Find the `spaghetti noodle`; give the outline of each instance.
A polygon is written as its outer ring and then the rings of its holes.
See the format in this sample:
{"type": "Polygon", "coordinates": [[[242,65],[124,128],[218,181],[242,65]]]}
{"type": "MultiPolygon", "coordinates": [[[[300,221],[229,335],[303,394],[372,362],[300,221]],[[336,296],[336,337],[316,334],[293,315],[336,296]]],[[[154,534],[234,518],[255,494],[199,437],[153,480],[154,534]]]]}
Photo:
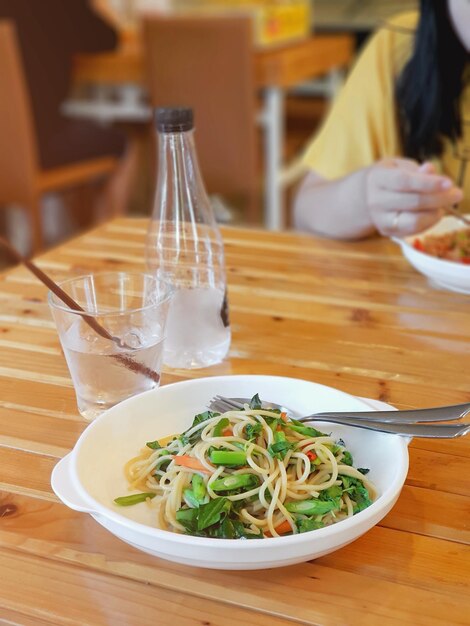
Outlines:
{"type": "Polygon", "coordinates": [[[196,416],[190,429],[169,441],[149,442],[139,455],[126,463],[125,472],[131,489],[142,492],[115,499],[116,504],[128,505],[146,501],[155,509],[156,526],[163,529],[207,537],[230,538],[264,538],[309,531],[335,523],[353,515],[370,505],[376,496],[375,488],[365,476],[368,470],[354,468],[352,457],[341,440],[337,441],[310,426],[289,419],[278,410],[262,409],[260,399],[256,395],[244,410],[230,411],[222,414],[207,412],[196,416]]]}

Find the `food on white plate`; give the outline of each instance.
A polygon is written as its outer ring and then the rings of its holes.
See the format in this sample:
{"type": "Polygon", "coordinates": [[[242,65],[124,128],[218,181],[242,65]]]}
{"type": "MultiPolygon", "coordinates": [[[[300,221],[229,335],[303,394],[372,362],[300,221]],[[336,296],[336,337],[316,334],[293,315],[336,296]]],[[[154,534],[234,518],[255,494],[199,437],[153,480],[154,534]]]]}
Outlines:
{"type": "Polygon", "coordinates": [[[452,231],[438,235],[429,234],[421,238],[416,238],[413,242],[413,247],[419,251],[442,259],[470,265],[470,229],[452,231]]]}
{"type": "Polygon", "coordinates": [[[312,427],[292,419],[277,409],[262,409],[260,398],[256,394],[243,410],[234,410],[221,414],[208,411],[195,416],[192,426],[181,435],[147,443],[139,455],[129,460],[124,469],[132,494],[117,497],[114,501],[117,506],[146,505],[155,508],[155,524],[158,528],[203,537],[234,539],[251,539],[275,537],[315,530],[344,520],[370,506],[377,496],[375,487],[367,478],[368,468],[354,468],[352,456],[341,439],[337,441],[312,427]]]}

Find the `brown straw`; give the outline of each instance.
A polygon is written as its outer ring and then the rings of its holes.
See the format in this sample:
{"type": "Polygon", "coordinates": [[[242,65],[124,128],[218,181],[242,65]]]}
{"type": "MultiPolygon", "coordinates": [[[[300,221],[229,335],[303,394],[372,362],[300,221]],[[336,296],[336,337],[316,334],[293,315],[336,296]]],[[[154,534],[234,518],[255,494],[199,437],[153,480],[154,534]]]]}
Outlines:
{"type": "MultiPolygon", "coordinates": [[[[84,309],[55,282],[35,264],[21,255],[5,238],[0,236],[0,243],[17,262],[23,264],[63,302],[72,310],[81,312],[84,320],[96,333],[105,338],[112,341],[122,348],[132,349],[124,343],[119,338],[112,335],[102,326],[98,322],[92,315],[86,313],[84,309]]],[[[160,379],[159,374],[155,371],[127,355],[121,354],[113,354],[112,357],[127,367],[135,373],[140,373],[158,383],[160,379]]]]}

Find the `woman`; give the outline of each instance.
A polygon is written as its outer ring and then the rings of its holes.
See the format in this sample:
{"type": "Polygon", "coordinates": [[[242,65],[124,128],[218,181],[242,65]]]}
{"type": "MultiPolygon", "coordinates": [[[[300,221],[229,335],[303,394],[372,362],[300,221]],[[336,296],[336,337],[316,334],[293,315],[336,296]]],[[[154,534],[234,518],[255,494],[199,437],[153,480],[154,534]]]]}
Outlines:
{"type": "Polygon", "coordinates": [[[378,232],[385,235],[405,236],[428,228],[440,219],[443,207],[460,204],[465,196],[470,200],[470,175],[465,178],[466,158],[470,156],[470,92],[468,86],[467,62],[470,45],[470,0],[421,0],[420,16],[410,13],[396,18],[373,37],[360,57],[318,136],[305,154],[305,163],[310,170],[300,188],[295,205],[295,220],[297,227],[335,238],[356,239],[378,232]]]}

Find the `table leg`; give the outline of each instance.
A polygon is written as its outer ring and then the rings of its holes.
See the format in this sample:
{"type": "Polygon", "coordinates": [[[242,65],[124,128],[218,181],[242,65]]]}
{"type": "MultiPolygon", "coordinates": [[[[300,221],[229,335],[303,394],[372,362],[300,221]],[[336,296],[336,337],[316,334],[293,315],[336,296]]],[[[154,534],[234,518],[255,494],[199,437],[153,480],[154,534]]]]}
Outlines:
{"type": "Polygon", "coordinates": [[[265,135],[265,226],[270,230],[282,230],[284,221],[281,180],[282,154],[284,142],[284,94],[282,89],[278,87],[270,87],[265,90],[264,98],[265,102],[264,119],[265,135]]]}

